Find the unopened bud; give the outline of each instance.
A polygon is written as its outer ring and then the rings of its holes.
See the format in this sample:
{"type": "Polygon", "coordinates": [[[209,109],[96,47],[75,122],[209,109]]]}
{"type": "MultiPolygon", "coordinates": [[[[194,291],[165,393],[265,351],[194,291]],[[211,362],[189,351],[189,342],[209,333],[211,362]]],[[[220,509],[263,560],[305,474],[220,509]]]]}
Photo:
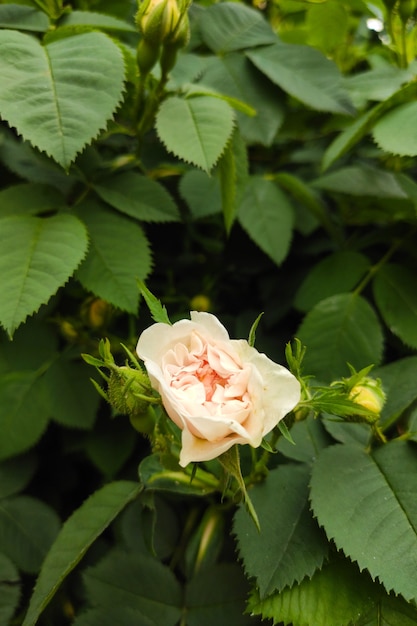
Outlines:
{"type": "Polygon", "coordinates": [[[205,312],[209,311],[211,307],[211,302],[209,297],[204,294],[197,294],[191,299],[190,306],[190,310],[200,311],[205,312]]]}
{"type": "Polygon", "coordinates": [[[83,304],[81,308],[81,316],[85,324],[94,330],[102,328],[107,325],[110,319],[112,311],[111,305],[106,301],[101,298],[92,297],[87,299],[83,304]]]}
{"type": "Polygon", "coordinates": [[[398,7],[398,11],[401,19],[405,24],[412,15],[413,15],[415,8],[416,3],[415,0],[400,0],[398,7]]]}
{"type": "Polygon", "coordinates": [[[117,412],[131,416],[138,416],[146,413],[149,406],[149,402],[146,397],[152,392],[148,377],[143,371],[131,368],[127,366],[112,368],[110,375],[108,386],[108,397],[110,404],[114,407],[117,412]]]}
{"type": "Polygon", "coordinates": [[[141,4],[136,16],[136,23],[144,39],[151,44],[158,46],[163,42],[167,40],[177,27],[181,18],[181,14],[176,0],[150,0],[141,4]]]}
{"type": "Polygon", "coordinates": [[[369,419],[365,419],[371,423],[377,420],[384,405],[386,397],[381,385],[380,381],[370,378],[364,378],[363,380],[352,388],[348,398],[368,411],[369,411],[369,419]]]}

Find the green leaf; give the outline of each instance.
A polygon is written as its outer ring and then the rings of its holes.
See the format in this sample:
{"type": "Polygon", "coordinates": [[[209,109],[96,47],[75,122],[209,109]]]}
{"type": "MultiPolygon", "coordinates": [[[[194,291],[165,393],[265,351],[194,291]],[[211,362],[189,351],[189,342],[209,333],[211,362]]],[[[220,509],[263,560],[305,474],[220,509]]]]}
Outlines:
{"type": "Polygon", "coordinates": [[[156,128],[159,137],[169,151],[178,157],[209,172],[216,163],[225,149],[234,127],[234,113],[231,107],[224,101],[208,96],[199,96],[186,99],[175,96],[171,96],[163,102],[157,114],[156,121],[156,128]],[[181,124],[173,124],[172,119],[181,120],[181,124]]]}
{"type": "Polygon", "coordinates": [[[235,219],[238,203],[248,176],[248,162],[245,144],[236,129],[230,141],[227,146],[225,151],[219,161],[218,168],[221,189],[223,214],[226,231],[229,234],[235,219]]]}
{"type": "Polygon", "coordinates": [[[188,496],[196,496],[203,497],[218,490],[218,479],[198,467],[193,477],[185,472],[178,465],[178,470],[172,469],[166,469],[161,463],[159,458],[155,453],[144,458],[139,465],[139,476],[140,480],[146,488],[155,491],[160,491],[171,492],[188,496]],[[211,478],[212,486],[205,480],[207,477],[211,478]]]}
{"type": "Polygon", "coordinates": [[[14,185],[0,191],[0,217],[35,214],[40,213],[46,213],[50,211],[56,211],[56,209],[64,205],[64,198],[57,190],[48,185],[36,183],[23,183],[14,185]]]}
{"type": "Polygon", "coordinates": [[[145,279],[151,268],[151,258],[148,241],[141,227],[130,219],[89,201],[77,207],[78,216],[86,223],[90,239],[90,248],[87,256],[77,272],[76,276],[85,288],[119,308],[134,314],[137,310],[139,295],[137,287],[137,279],[145,279]]]}
{"type": "Polygon", "coordinates": [[[0,465],[0,499],[8,497],[17,493],[25,488],[32,478],[37,467],[37,463],[34,455],[28,454],[3,461],[0,465]]]}
{"type": "Polygon", "coordinates": [[[63,167],[68,168],[79,152],[105,127],[121,100],[124,76],[124,64],[121,50],[111,39],[102,33],[92,32],[61,39],[44,46],[32,36],[15,31],[0,31],[0,51],[1,55],[0,80],[3,88],[0,94],[0,110],[2,118],[14,126],[21,135],[35,146],[49,155],[63,167]]]}
{"type": "Polygon", "coordinates": [[[200,170],[191,170],[182,175],[179,185],[179,190],[182,197],[188,205],[192,213],[194,218],[199,219],[221,212],[222,206],[220,186],[218,177],[209,176],[204,172],[200,170]]]}
{"type": "Polygon", "coordinates": [[[348,362],[357,370],[372,364],[377,365],[381,361],[383,346],[383,336],[380,324],[374,311],[367,301],[357,294],[339,294],[325,299],[315,306],[305,317],[296,334],[307,349],[304,361],[304,369],[306,373],[315,375],[319,380],[330,382],[341,376],[349,375],[348,362]]]}
{"type": "Polygon", "coordinates": [[[49,19],[45,13],[29,6],[20,5],[11,3],[0,6],[0,28],[9,28],[19,30],[26,30],[34,32],[44,32],[48,30],[49,26],[49,19]]]}
{"type": "Polygon", "coordinates": [[[180,585],[169,568],[150,556],[143,554],[139,556],[127,554],[120,551],[114,551],[110,553],[95,566],[87,569],[83,577],[88,596],[95,605],[110,609],[114,606],[122,606],[135,610],[143,616],[157,623],[166,626],[175,626],[180,618],[182,595],[180,585]]]}
{"type": "Polygon", "coordinates": [[[318,455],[321,449],[330,444],[330,439],[323,427],[319,419],[311,416],[302,421],[294,423],[290,432],[295,445],[283,438],[280,438],[276,447],[277,451],[286,457],[300,462],[313,463],[318,455]]]}
{"type": "Polygon", "coordinates": [[[73,10],[63,16],[59,23],[59,27],[80,26],[78,25],[88,26],[97,29],[119,32],[138,32],[134,25],[125,21],[103,13],[85,11],[73,10]]]}
{"type": "Polygon", "coordinates": [[[133,626],[159,626],[156,622],[144,616],[139,612],[129,607],[121,606],[114,607],[98,608],[91,609],[77,617],[72,621],[72,626],[116,626],[133,626]]]}
{"type": "Polygon", "coordinates": [[[352,251],[341,251],[329,255],[317,263],[309,272],[297,291],[294,302],[295,306],[300,310],[306,312],[310,310],[322,300],[328,297],[338,294],[351,291],[359,282],[370,267],[370,262],[363,254],[352,251]]]}
{"type": "Polygon", "coordinates": [[[46,428],[48,419],[37,372],[8,372],[0,377],[0,461],[21,453],[29,449],[39,440],[46,428]]]}
{"type": "Polygon", "coordinates": [[[126,172],[99,181],[94,185],[94,189],[102,199],[113,207],[135,219],[147,222],[168,222],[180,220],[178,209],[171,196],[162,185],[153,180],[134,172],[126,172]]]}
{"type": "Polygon", "coordinates": [[[49,416],[58,423],[71,428],[90,429],[94,422],[100,399],[89,381],[90,369],[86,365],[80,362],[72,362],[61,358],[53,363],[44,376],[42,382],[44,386],[46,402],[49,412],[49,416]]]}
{"type": "Polygon", "coordinates": [[[7,625],[11,623],[11,619],[18,605],[20,597],[20,583],[18,571],[15,566],[9,558],[3,554],[0,553],[0,623],[7,625]]]}
{"type": "Polygon", "coordinates": [[[56,536],[60,526],[60,521],[54,510],[43,502],[29,496],[17,496],[12,498],[7,498],[0,501],[0,552],[6,554],[22,571],[33,574],[37,573],[45,556],[56,536]]]}
{"type": "Polygon", "coordinates": [[[127,504],[136,498],[140,491],[140,485],[131,481],[118,481],[107,484],[87,499],[71,516],[64,524],[56,540],[49,551],[44,561],[22,626],[34,626],[40,615],[51,599],[65,578],[79,562],[95,539],[103,532],[127,504]]]}
{"type": "Polygon", "coordinates": [[[417,87],[414,81],[413,81],[384,101],[362,115],[354,121],[344,130],[340,133],[327,149],[323,157],[322,168],[324,170],[328,169],[336,160],[342,156],[368,133],[376,120],[387,111],[398,104],[411,99],[415,99],[417,87]]]}
{"type": "Polygon", "coordinates": [[[357,625],[356,619],[369,605],[370,582],[367,578],[363,580],[354,566],[348,562],[340,559],[325,566],[321,571],[317,571],[311,580],[305,579],[298,585],[273,595],[261,601],[255,591],[248,606],[252,614],[261,615],[263,619],[272,618],[275,624],[279,622],[289,626],[311,626],[315,624],[322,626],[347,626],[353,624],[357,625]]]}
{"type": "Polygon", "coordinates": [[[249,626],[254,622],[248,614],[244,616],[248,586],[239,567],[231,563],[222,563],[205,568],[196,575],[187,585],[185,597],[185,603],[187,614],[187,626],[212,626],[216,624],[227,624],[227,626],[249,626]]]}
{"type": "Polygon", "coordinates": [[[238,212],[238,220],[247,233],[256,244],[278,265],[282,263],[288,254],[290,247],[294,217],[293,209],[286,196],[274,183],[259,176],[252,176],[245,187],[238,212]]]}
{"type": "Polygon", "coordinates": [[[376,303],[383,318],[389,329],[403,341],[407,345],[417,349],[417,298],[415,274],[406,267],[396,264],[386,264],[376,275],[373,282],[373,291],[376,303]]]}
{"type": "Polygon", "coordinates": [[[137,442],[136,438],[132,433],[132,428],[128,420],[118,419],[113,420],[100,420],[83,444],[85,452],[89,458],[94,464],[106,477],[110,479],[114,478],[126,462],[132,453],[137,442]]]}
{"type": "Polygon", "coordinates": [[[392,110],[381,118],[374,126],[372,134],[374,140],[384,151],[403,156],[413,156],[417,154],[417,133],[416,129],[417,123],[417,102],[412,101],[402,105],[392,110]]]}
{"type": "Polygon", "coordinates": [[[278,85],[289,94],[315,110],[346,114],[351,115],[354,111],[347,94],[342,87],[341,76],[335,63],[329,60],[319,51],[307,46],[292,44],[277,43],[257,50],[246,52],[247,56],[261,72],[265,74],[273,83],[278,85]]]}
{"type": "Polygon", "coordinates": [[[0,299],[0,322],[11,337],[18,326],[31,314],[38,310],[40,306],[48,301],[73,273],[85,255],[87,248],[87,236],[84,226],[75,216],[67,214],[59,214],[46,218],[27,216],[6,217],[0,219],[0,287],[2,292],[8,294],[7,298],[0,299]]]}
{"type": "Polygon", "coordinates": [[[259,12],[244,5],[230,2],[225,2],[220,4],[210,6],[202,14],[198,24],[204,43],[215,53],[222,54],[236,50],[264,45],[276,42],[277,38],[268,23],[259,12]]]}
{"type": "Polygon", "coordinates": [[[282,102],[282,95],[278,87],[276,87],[240,53],[233,53],[220,57],[213,57],[200,80],[205,85],[211,86],[220,92],[227,94],[247,103],[253,107],[257,113],[255,117],[249,117],[238,112],[237,117],[238,125],[242,135],[248,143],[260,143],[266,145],[271,145],[283,121],[284,115],[284,110],[282,102]]]}
{"type": "Polygon", "coordinates": [[[245,571],[248,577],[255,577],[260,596],[264,597],[302,580],[306,576],[311,577],[317,568],[321,568],[329,547],[324,536],[313,519],[309,510],[308,497],[308,485],[310,478],[310,468],[305,465],[288,464],[270,471],[264,483],[251,489],[250,493],[253,504],[259,518],[261,532],[258,532],[243,505],[237,512],[234,519],[234,533],[237,539],[239,555],[243,562],[245,571]]]}
{"type": "Polygon", "coordinates": [[[401,186],[395,174],[381,169],[362,164],[361,166],[348,166],[325,175],[313,181],[312,186],[332,192],[342,193],[357,196],[367,196],[385,199],[407,199],[407,195],[401,186]]]}
{"type": "Polygon", "coordinates": [[[319,522],[324,528],[329,539],[334,540],[338,549],[342,549],[347,556],[356,561],[361,569],[366,568],[374,580],[377,576],[387,590],[403,595],[406,600],[417,600],[417,505],[413,484],[409,476],[415,476],[417,471],[417,454],[411,444],[394,441],[376,450],[372,456],[354,445],[337,445],[325,449],[314,466],[311,483],[311,499],[313,511],[319,522]]]}
{"type": "Polygon", "coordinates": [[[306,27],[308,31],[307,43],[313,47],[319,48],[323,53],[331,55],[338,47],[343,45],[348,34],[349,14],[345,7],[337,2],[327,2],[324,4],[310,5],[307,12],[306,21],[306,27]]]}
{"type": "Polygon", "coordinates": [[[166,308],[160,301],[157,297],[153,295],[143,282],[138,281],[138,285],[140,292],[144,298],[151,314],[153,320],[158,323],[158,322],[162,323],[171,324],[168,315],[166,308]]]}
{"type": "Polygon", "coordinates": [[[359,620],[355,624],[355,626],[414,626],[417,622],[417,609],[412,605],[405,602],[402,597],[388,596],[380,596],[370,610],[363,614],[359,620]]]}

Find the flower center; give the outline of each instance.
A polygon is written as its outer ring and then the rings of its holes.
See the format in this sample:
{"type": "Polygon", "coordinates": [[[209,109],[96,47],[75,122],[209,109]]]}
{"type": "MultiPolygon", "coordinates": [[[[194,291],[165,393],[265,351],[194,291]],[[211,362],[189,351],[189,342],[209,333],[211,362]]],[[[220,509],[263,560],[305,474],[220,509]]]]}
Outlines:
{"type": "Polygon", "coordinates": [[[228,383],[228,379],[221,376],[214,370],[211,367],[207,361],[203,361],[199,368],[198,368],[196,372],[196,376],[203,385],[205,390],[206,400],[211,401],[213,395],[216,389],[216,386],[219,385],[223,387],[228,383]]]}

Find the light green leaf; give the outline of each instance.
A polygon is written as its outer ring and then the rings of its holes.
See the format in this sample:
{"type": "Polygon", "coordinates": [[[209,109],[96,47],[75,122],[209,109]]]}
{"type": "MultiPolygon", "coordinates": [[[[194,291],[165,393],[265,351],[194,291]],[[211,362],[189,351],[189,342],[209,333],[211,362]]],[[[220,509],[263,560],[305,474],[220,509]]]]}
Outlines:
{"type": "Polygon", "coordinates": [[[37,183],[22,183],[5,188],[0,192],[0,217],[13,216],[25,214],[29,214],[46,213],[50,211],[54,211],[64,205],[64,198],[57,190],[48,185],[37,183]]]}
{"type": "Polygon", "coordinates": [[[45,13],[29,6],[15,4],[11,3],[0,6],[0,27],[22,30],[26,30],[34,32],[44,32],[48,30],[49,26],[49,19],[45,13]]]}
{"type": "Polygon", "coordinates": [[[95,29],[99,29],[120,32],[137,32],[137,30],[133,24],[103,13],[75,10],[73,10],[63,16],[59,23],[59,27],[80,26],[78,25],[89,26],[95,29]]]}
{"type": "Polygon", "coordinates": [[[306,27],[308,31],[307,43],[313,47],[317,47],[325,53],[331,56],[331,52],[343,45],[348,34],[349,24],[349,14],[345,7],[338,2],[325,2],[327,3],[316,5],[309,5],[306,18],[306,27]]]}
{"type": "Polygon", "coordinates": [[[19,601],[20,595],[20,585],[19,574],[13,562],[6,556],[0,553],[0,623],[7,625],[11,623],[11,618],[12,618],[19,601]]]}
{"type": "Polygon", "coordinates": [[[385,199],[407,199],[407,195],[401,186],[395,174],[381,169],[365,165],[359,166],[348,166],[325,175],[313,181],[312,186],[332,192],[343,193],[355,196],[367,196],[385,199]]]}
{"type": "Polygon", "coordinates": [[[243,505],[234,516],[234,533],[237,539],[239,555],[242,560],[247,577],[255,577],[257,587],[262,598],[302,580],[306,576],[311,577],[315,571],[321,567],[328,551],[328,545],[324,536],[313,519],[309,510],[308,495],[308,486],[310,478],[310,468],[306,465],[287,464],[270,471],[264,483],[250,490],[250,497],[259,518],[261,532],[258,531],[243,505]]]}
{"type": "Polygon", "coordinates": [[[135,219],[147,222],[168,222],[180,220],[178,209],[171,196],[163,186],[156,181],[134,172],[128,172],[100,180],[94,185],[94,189],[102,199],[113,207],[135,219]]]}
{"type": "Polygon", "coordinates": [[[31,314],[38,310],[71,276],[85,255],[87,248],[87,235],[84,226],[75,216],[67,214],[59,214],[46,218],[27,216],[5,217],[0,219],[0,286],[2,293],[7,293],[9,297],[0,299],[0,322],[11,337],[18,326],[31,314]]]}
{"type": "Polygon", "coordinates": [[[237,565],[229,563],[223,563],[202,569],[189,583],[186,589],[185,602],[187,613],[187,626],[210,626],[224,624],[228,626],[249,626],[254,622],[250,616],[244,614],[248,587],[241,570],[237,565]]]}
{"type": "Polygon", "coordinates": [[[219,181],[219,177],[210,176],[200,170],[191,170],[182,175],[179,185],[179,190],[181,195],[188,205],[195,219],[203,218],[221,212],[222,208],[221,193],[219,181]]]}
{"type": "Polygon", "coordinates": [[[284,260],[290,249],[294,219],[294,211],[286,196],[274,183],[259,176],[252,176],[249,180],[242,193],[242,199],[238,211],[238,220],[253,241],[279,266],[284,260]]]}
{"type": "Polygon", "coordinates": [[[176,626],[181,614],[182,591],[179,583],[170,569],[152,557],[142,554],[139,559],[136,554],[130,555],[120,551],[111,552],[95,566],[87,569],[83,577],[88,596],[93,603],[104,608],[111,608],[116,605],[131,608],[150,620],[165,626],[176,626]]]}
{"type": "Polygon", "coordinates": [[[388,110],[402,102],[406,102],[410,99],[415,99],[417,91],[417,86],[414,80],[411,84],[407,85],[387,99],[362,115],[354,121],[344,130],[335,139],[327,149],[323,157],[322,168],[324,170],[328,169],[334,162],[344,154],[366,135],[371,129],[375,121],[388,110]]]}
{"type": "Polygon", "coordinates": [[[0,463],[0,499],[8,497],[23,490],[32,478],[37,467],[36,457],[32,454],[29,454],[9,459],[0,463]]]}
{"type": "Polygon", "coordinates": [[[106,485],[92,495],[71,516],[64,524],[56,540],[49,551],[44,561],[22,626],[34,626],[40,615],[51,599],[65,578],[80,561],[90,546],[115,518],[128,503],[136,498],[140,490],[140,486],[136,483],[129,481],[117,481],[106,485]]]}
{"type": "Polygon", "coordinates": [[[141,227],[130,219],[89,201],[77,207],[78,214],[87,226],[90,238],[90,246],[88,255],[78,270],[76,276],[85,288],[123,310],[133,313],[137,311],[139,292],[137,286],[137,279],[145,279],[151,268],[151,258],[148,241],[141,227]]]}
{"type": "Polygon", "coordinates": [[[307,348],[304,363],[305,374],[312,374],[322,381],[331,381],[341,376],[349,375],[348,362],[357,370],[372,364],[377,365],[382,360],[383,336],[380,324],[374,311],[368,302],[360,296],[355,294],[339,294],[325,299],[315,306],[306,316],[297,331],[296,335],[307,348]]]}
{"type": "Polygon", "coordinates": [[[6,554],[22,571],[33,574],[37,573],[45,556],[56,536],[60,526],[60,521],[55,511],[43,502],[32,497],[26,496],[18,496],[11,498],[7,498],[0,501],[0,552],[6,554]]]}
{"type": "Polygon", "coordinates": [[[83,362],[72,362],[61,358],[53,363],[43,377],[42,382],[44,388],[46,404],[48,408],[48,416],[58,423],[71,428],[90,429],[94,422],[100,399],[93,387],[89,378],[91,374],[90,369],[83,362]]]}
{"type": "Polygon", "coordinates": [[[353,624],[357,625],[356,618],[369,607],[370,582],[366,577],[363,581],[354,565],[340,559],[325,566],[321,571],[317,571],[311,580],[305,579],[299,584],[260,601],[258,593],[254,592],[248,607],[252,614],[261,615],[263,619],[272,618],[275,624],[282,623],[286,626],[347,626],[353,624]]]}
{"type": "Polygon", "coordinates": [[[222,54],[236,50],[274,43],[277,39],[270,26],[260,12],[244,5],[230,2],[225,2],[220,4],[212,5],[203,12],[198,24],[203,39],[206,44],[213,52],[222,54]]]}
{"type": "Polygon", "coordinates": [[[158,322],[162,323],[171,324],[166,308],[156,296],[154,296],[142,281],[138,281],[139,290],[145,301],[148,307],[151,314],[153,320],[158,323],[158,322]]]}
{"type": "Polygon", "coordinates": [[[0,376],[0,461],[21,453],[32,447],[41,437],[47,426],[48,418],[42,395],[42,391],[37,373],[29,371],[9,372],[0,376]]]}
{"type": "Polygon", "coordinates": [[[265,145],[271,145],[283,121],[284,115],[282,100],[282,95],[278,87],[276,87],[240,53],[232,53],[221,57],[213,57],[203,75],[200,81],[205,85],[211,86],[221,92],[242,100],[252,106],[257,113],[255,117],[249,117],[238,112],[237,117],[238,124],[242,135],[248,143],[261,143],[265,145]]]}
{"type": "Polygon", "coordinates": [[[307,46],[292,44],[277,43],[273,45],[256,50],[247,52],[247,56],[261,72],[265,74],[273,83],[279,85],[282,89],[308,106],[319,111],[327,111],[335,113],[352,114],[354,110],[350,103],[348,95],[342,87],[341,76],[336,65],[317,50],[307,46]]]}
{"type": "Polygon", "coordinates": [[[167,149],[178,157],[199,167],[207,172],[211,170],[222,154],[232,133],[234,125],[234,113],[231,107],[224,101],[208,96],[201,96],[184,99],[177,96],[171,96],[163,102],[157,114],[156,121],[156,127],[159,138],[163,142],[167,149]],[[181,120],[181,124],[172,124],[173,119],[181,120]]]}
{"type": "Polygon", "coordinates": [[[396,108],[385,115],[375,124],[372,133],[374,140],[384,151],[403,156],[415,156],[417,153],[417,102],[413,101],[402,105],[396,108]]]}
{"type": "Polygon", "coordinates": [[[356,561],[361,569],[366,568],[374,580],[376,576],[387,590],[403,595],[406,600],[417,600],[417,503],[411,476],[415,476],[417,471],[417,454],[411,444],[394,441],[376,450],[372,456],[355,445],[337,445],[324,449],[314,466],[311,483],[311,499],[313,511],[319,522],[324,528],[329,539],[334,540],[338,549],[342,549],[347,556],[356,561]]]}
{"type": "Polygon", "coordinates": [[[373,291],[376,302],[382,316],[389,329],[403,341],[407,345],[417,349],[417,303],[416,280],[415,273],[410,270],[406,267],[395,264],[387,264],[376,275],[373,282],[373,291]]]}
{"type": "Polygon", "coordinates": [[[103,33],[91,32],[61,39],[44,46],[34,37],[16,31],[0,30],[0,80],[2,87],[0,94],[0,112],[3,119],[16,128],[21,135],[35,146],[49,155],[63,167],[68,168],[79,152],[105,127],[121,100],[124,76],[124,64],[122,54],[118,46],[103,33]]]}
{"type": "Polygon", "coordinates": [[[357,252],[351,251],[342,251],[331,254],[317,263],[307,275],[297,291],[294,302],[295,306],[300,310],[306,312],[312,308],[322,300],[328,297],[338,294],[350,291],[356,286],[369,268],[370,264],[369,260],[363,255],[357,252]]]}

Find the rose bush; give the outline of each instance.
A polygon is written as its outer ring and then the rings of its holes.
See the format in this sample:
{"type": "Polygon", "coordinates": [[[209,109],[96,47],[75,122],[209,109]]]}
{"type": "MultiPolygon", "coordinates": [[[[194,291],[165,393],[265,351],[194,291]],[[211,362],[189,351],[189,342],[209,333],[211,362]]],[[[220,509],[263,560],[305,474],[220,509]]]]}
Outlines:
{"type": "Polygon", "coordinates": [[[182,446],[179,463],[184,467],[191,462],[206,461],[217,457],[236,444],[248,444],[257,448],[261,443],[263,437],[273,429],[282,418],[296,406],[300,398],[300,385],[297,379],[284,367],[271,361],[265,354],[260,353],[245,340],[231,340],[226,329],[213,314],[202,312],[191,312],[191,320],[181,320],[171,325],[160,323],[153,324],[142,333],[137,344],[137,353],[144,362],[152,385],[160,394],[165,410],[169,416],[182,431],[182,446]]]}

